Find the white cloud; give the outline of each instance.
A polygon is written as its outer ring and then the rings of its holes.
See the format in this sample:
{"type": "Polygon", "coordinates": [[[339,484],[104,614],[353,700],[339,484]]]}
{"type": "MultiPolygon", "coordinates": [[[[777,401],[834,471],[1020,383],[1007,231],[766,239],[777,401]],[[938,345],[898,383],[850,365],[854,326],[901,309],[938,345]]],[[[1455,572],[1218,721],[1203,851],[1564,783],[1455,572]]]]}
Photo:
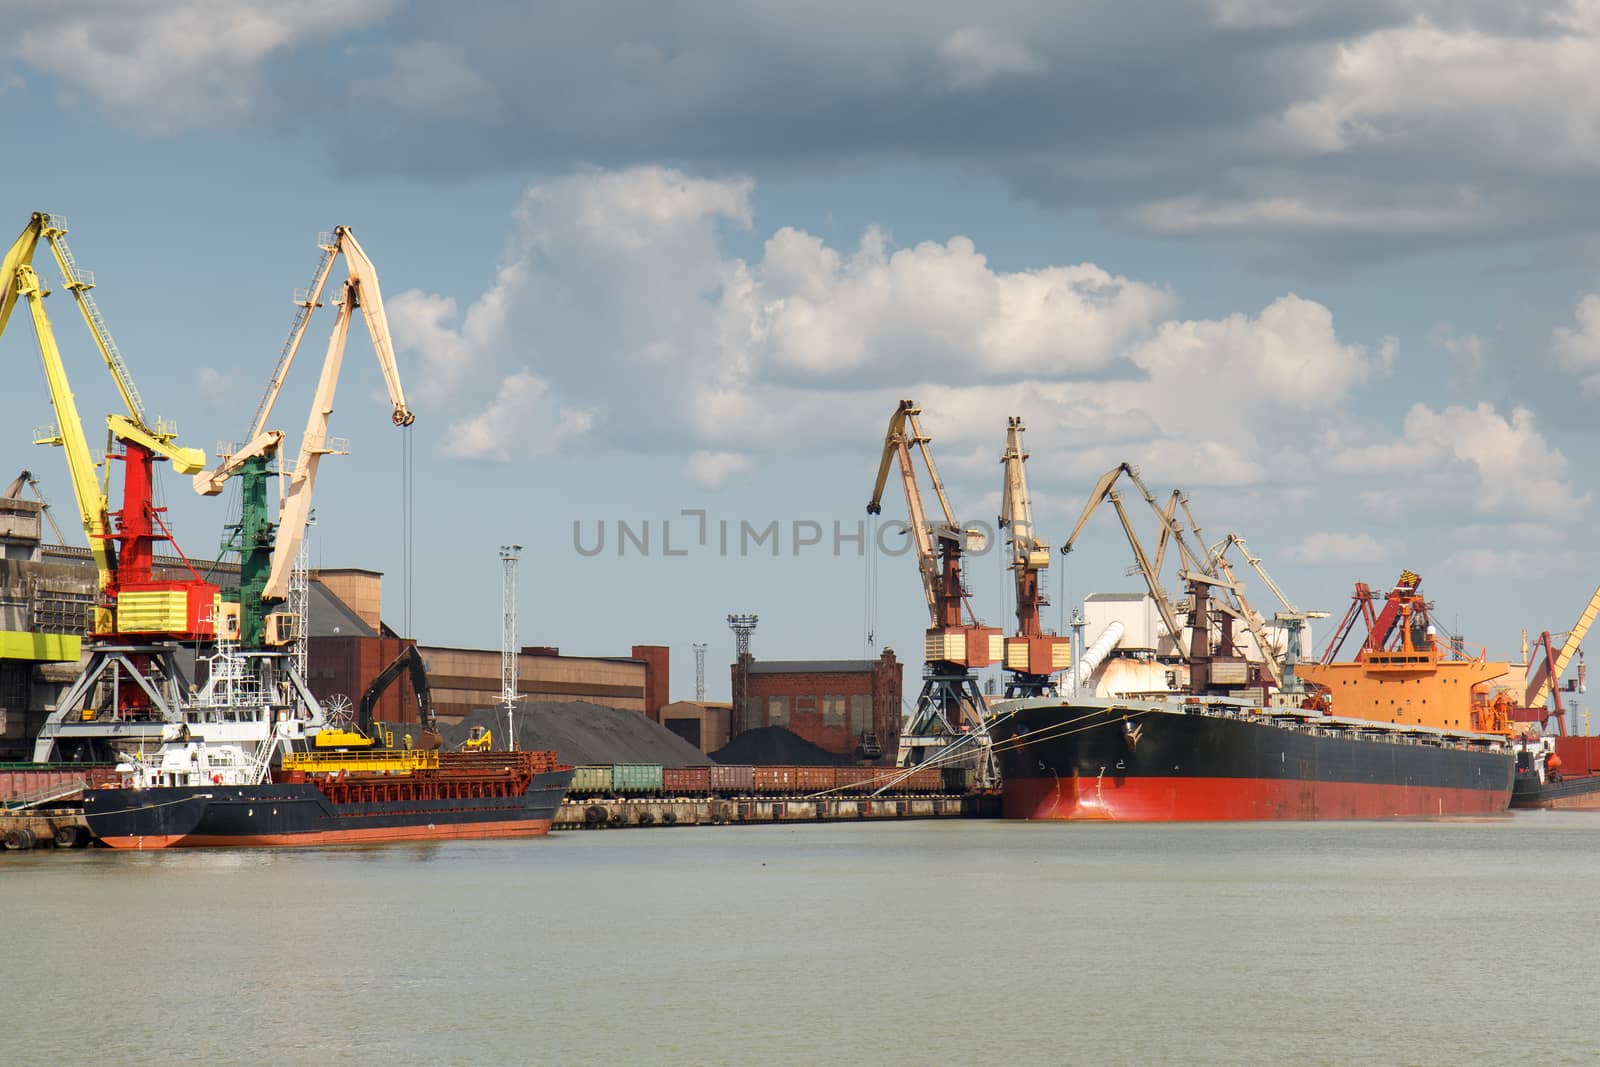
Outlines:
{"type": "Polygon", "coordinates": [[[1500,415],[1491,404],[1481,403],[1472,409],[1454,405],[1438,412],[1424,404],[1415,404],[1405,417],[1404,440],[1396,446],[1414,470],[1425,471],[1449,460],[1471,467],[1478,477],[1472,493],[1474,510],[1517,518],[1533,516],[1562,519],[1574,518],[1583,510],[1589,497],[1576,493],[1567,478],[1567,462],[1561,451],[1551,448],[1538,430],[1535,415],[1523,407],[1514,408],[1509,417],[1500,415]]]}
{"type": "Polygon", "coordinates": [[[148,132],[167,133],[192,125],[213,126],[252,116],[259,103],[261,66],[272,56],[377,22],[393,11],[399,0],[277,0],[269,5],[245,0],[111,0],[71,5],[24,1],[25,11],[7,19],[7,42],[0,42],[0,58],[35,69],[148,132]]]}
{"type": "Polygon", "coordinates": [[[422,359],[421,390],[437,398],[449,397],[485,369],[493,366],[495,356],[505,348],[509,306],[526,280],[522,264],[513,263],[501,267],[491,288],[471,305],[461,323],[455,298],[426,294],[418,290],[403,291],[385,304],[392,335],[400,347],[418,352],[422,359]]]}
{"type": "Polygon", "coordinates": [[[1388,510],[1417,509],[1446,487],[1458,499],[1462,466],[1476,477],[1470,488],[1470,505],[1477,514],[1513,518],[1577,518],[1590,498],[1573,489],[1563,454],[1547,445],[1532,412],[1520,407],[1503,417],[1489,402],[1469,408],[1453,405],[1440,411],[1418,402],[1407,412],[1402,436],[1379,442],[1343,446],[1325,459],[1331,469],[1348,474],[1402,478],[1407,485],[1383,491],[1369,501],[1388,510]]]}
{"type": "Polygon", "coordinates": [[[702,485],[713,488],[719,486],[730,476],[751,470],[753,465],[749,457],[734,452],[700,450],[691,454],[685,465],[685,472],[690,479],[702,485]]]}
{"type": "Polygon", "coordinates": [[[551,454],[590,430],[596,421],[596,412],[563,407],[551,402],[548,384],[525,369],[508,376],[501,384],[498,395],[481,410],[449,427],[443,449],[445,455],[460,459],[478,459],[503,462],[518,458],[551,454]]]}
{"type": "Polygon", "coordinates": [[[1017,40],[987,27],[967,26],[953,32],[941,42],[938,51],[946,66],[950,85],[955,90],[975,89],[1001,77],[1037,74],[1045,69],[1042,61],[1017,40]]]}
{"type": "Polygon", "coordinates": [[[678,452],[690,476],[710,484],[742,472],[744,463],[776,450],[871,448],[898,398],[916,398],[953,474],[979,479],[996,460],[1006,414],[1027,416],[1031,447],[1056,457],[1031,475],[1043,485],[1094,475],[1124,460],[1145,465],[1151,480],[1202,486],[1263,484],[1289,441],[1313,440],[1318,428],[1352,424],[1342,407],[1355,390],[1387,373],[1395,357],[1392,341],[1368,347],[1341,340],[1328,307],[1290,293],[1252,314],[1175,321],[1176,293],[1084,263],[999,272],[965,236],[897,248],[888,234],[871,226],[846,250],[792,226],[773,230],[751,262],[728,251],[727,230],[753,228],[748,179],[697,179],[663,167],[587,173],[530,186],[519,204],[496,282],[473,302],[413,291],[392,302],[395,337],[402,350],[420,352],[435,395],[460,411],[462,438],[452,447],[476,455],[503,455],[508,399],[498,396],[502,379],[523,365],[538,375],[540,404],[605,419],[608,443],[623,450],[678,452]]]}
{"type": "Polygon", "coordinates": [[[971,381],[994,376],[1055,375],[1104,367],[1131,341],[1149,330],[1175,304],[1170,291],[1117,277],[1090,263],[1009,273],[995,272],[965,236],[891,251],[886,233],[870,228],[852,255],[843,256],[810,234],[784,227],[766,242],[762,259],[750,270],[755,335],[778,365],[810,378],[871,368],[883,378],[936,371],[951,379],[971,381]]]}
{"type": "Polygon", "coordinates": [[[1353,534],[1321,532],[1311,534],[1286,550],[1287,557],[1299,562],[1311,564],[1325,564],[1329,563],[1352,564],[1374,563],[1383,559],[1387,553],[1385,547],[1369,534],[1353,534]]]}
{"type": "Polygon", "coordinates": [[[1600,106],[1587,89],[1600,58],[1600,10],[1585,2],[1567,8],[1572,17],[1568,25],[1518,25],[1514,18],[1495,24],[1463,18],[1445,22],[1421,13],[1403,24],[1380,28],[1338,45],[1317,92],[1284,110],[1279,121],[1286,142],[1316,154],[1333,154],[1364,145],[1400,145],[1413,138],[1434,143],[1447,139],[1453,153],[1487,162],[1519,157],[1546,167],[1600,163],[1600,106]]]}
{"type": "Polygon", "coordinates": [[[1298,409],[1324,409],[1342,399],[1354,387],[1391,368],[1397,344],[1388,338],[1375,355],[1362,346],[1341,344],[1334,330],[1331,312],[1321,304],[1291,294],[1275,301],[1254,318],[1237,313],[1220,320],[1169,322],[1162,325],[1154,338],[1133,350],[1131,359],[1154,377],[1189,381],[1184,400],[1191,405],[1210,398],[1224,403],[1229,398],[1287,405],[1298,409]]]}
{"type": "Polygon", "coordinates": [[[1576,309],[1577,328],[1558,327],[1553,330],[1553,344],[1560,367],[1579,378],[1581,391],[1586,395],[1600,394],[1600,294],[1590,294],[1582,298],[1576,309]]]}

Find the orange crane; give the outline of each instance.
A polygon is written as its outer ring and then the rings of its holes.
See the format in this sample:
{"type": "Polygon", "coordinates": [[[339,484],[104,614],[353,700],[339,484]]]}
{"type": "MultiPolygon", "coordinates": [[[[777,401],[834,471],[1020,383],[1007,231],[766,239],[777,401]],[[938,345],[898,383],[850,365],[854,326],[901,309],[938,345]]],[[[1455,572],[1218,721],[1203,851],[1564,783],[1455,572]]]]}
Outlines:
{"type": "Polygon", "coordinates": [[[962,555],[970,548],[981,548],[981,534],[959,526],[938,475],[929,447],[931,440],[919,427],[920,410],[913,401],[902,399],[890,419],[874,490],[867,509],[869,514],[879,514],[890,467],[898,463],[908,507],[908,532],[914,546],[931,622],[925,633],[925,680],[910,721],[902,733],[899,762],[903,766],[926,761],[937,750],[950,747],[961,734],[985,735],[987,706],[978,689],[974,670],[1000,661],[1004,651],[1000,629],[982,625],[973,613],[962,578],[962,555]],[[944,522],[930,522],[925,511],[912,450],[919,452],[944,522]]]}
{"type": "Polygon", "coordinates": [[[1041,623],[1041,608],[1049,603],[1041,588],[1040,576],[1050,563],[1050,546],[1035,535],[1024,467],[1029,455],[1022,446],[1023,422],[1020,417],[1009,417],[1006,448],[1001,457],[1004,483],[998,527],[1010,531],[1011,559],[1009,565],[1014,577],[1017,632],[1004,640],[1004,662],[1008,675],[1005,694],[1008,698],[1056,695],[1053,675],[1071,665],[1070,639],[1044,632],[1041,623]]]}
{"type": "Polygon", "coordinates": [[[1409,603],[1423,603],[1420,599],[1421,576],[1408,570],[1403,570],[1397,582],[1386,596],[1383,610],[1377,611],[1373,606],[1378,597],[1367,583],[1357,581],[1351,605],[1326,646],[1320,661],[1323,665],[1331,665],[1337,661],[1345,641],[1353,630],[1357,621],[1364,621],[1368,632],[1355,657],[1363,660],[1368,652],[1386,650],[1400,623],[1403,605],[1409,603]]]}

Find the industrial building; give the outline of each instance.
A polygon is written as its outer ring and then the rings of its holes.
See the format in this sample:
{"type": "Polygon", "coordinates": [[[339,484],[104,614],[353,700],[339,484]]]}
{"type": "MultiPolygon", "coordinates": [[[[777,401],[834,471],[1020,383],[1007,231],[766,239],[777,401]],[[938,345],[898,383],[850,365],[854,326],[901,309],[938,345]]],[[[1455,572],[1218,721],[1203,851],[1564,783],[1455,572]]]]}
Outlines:
{"type": "Polygon", "coordinates": [[[725,746],[731,740],[730,727],[732,703],[696,700],[672,702],[662,707],[659,720],[664,727],[708,754],[725,746]]]}
{"type": "Polygon", "coordinates": [[[897,757],[902,715],[901,702],[903,668],[892,649],[885,649],[877,660],[758,660],[747,653],[731,666],[733,692],[740,695],[732,734],[768,726],[781,727],[840,757],[878,759],[892,763],[897,757]]]}

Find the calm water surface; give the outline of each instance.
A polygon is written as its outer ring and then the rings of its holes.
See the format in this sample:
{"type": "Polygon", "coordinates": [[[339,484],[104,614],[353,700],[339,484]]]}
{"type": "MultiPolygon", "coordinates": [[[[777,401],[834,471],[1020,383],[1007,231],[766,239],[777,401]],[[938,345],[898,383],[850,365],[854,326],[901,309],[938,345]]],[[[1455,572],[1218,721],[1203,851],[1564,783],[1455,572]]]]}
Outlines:
{"type": "Polygon", "coordinates": [[[942,822],[574,832],[539,840],[347,849],[133,854],[104,851],[0,857],[1,1062],[8,1064],[878,1064],[1373,1064],[1593,1063],[1600,1058],[1600,814],[1532,813],[1483,822],[1141,826],[942,822]]]}

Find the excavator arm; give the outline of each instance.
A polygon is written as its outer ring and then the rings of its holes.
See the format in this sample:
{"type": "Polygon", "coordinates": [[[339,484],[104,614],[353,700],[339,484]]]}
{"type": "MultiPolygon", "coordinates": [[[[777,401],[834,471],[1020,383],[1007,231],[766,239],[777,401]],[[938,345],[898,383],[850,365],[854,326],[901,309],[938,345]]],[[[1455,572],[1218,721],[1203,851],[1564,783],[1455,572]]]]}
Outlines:
{"type": "Polygon", "coordinates": [[[432,749],[440,747],[441,741],[426,669],[421,656],[414,645],[408,645],[379,674],[362,694],[358,705],[357,722],[359,728],[370,736],[375,708],[383,693],[405,672],[409,674],[417,707],[421,736],[417,748],[432,749]]]}

